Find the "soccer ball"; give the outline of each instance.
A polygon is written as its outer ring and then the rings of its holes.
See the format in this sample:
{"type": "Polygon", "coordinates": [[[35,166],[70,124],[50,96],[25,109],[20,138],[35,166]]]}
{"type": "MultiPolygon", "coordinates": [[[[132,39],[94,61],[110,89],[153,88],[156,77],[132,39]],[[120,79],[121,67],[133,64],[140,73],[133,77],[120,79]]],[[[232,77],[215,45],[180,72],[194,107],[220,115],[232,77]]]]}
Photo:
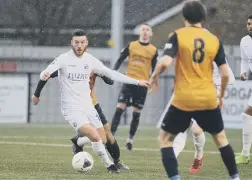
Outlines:
{"type": "Polygon", "coordinates": [[[76,171],[81,172],[87,172],[91,170],[93,166],[93,157],[87,152],[80,152],[76,154],[75,154],[72,160],[72,166],[76,171]]]}

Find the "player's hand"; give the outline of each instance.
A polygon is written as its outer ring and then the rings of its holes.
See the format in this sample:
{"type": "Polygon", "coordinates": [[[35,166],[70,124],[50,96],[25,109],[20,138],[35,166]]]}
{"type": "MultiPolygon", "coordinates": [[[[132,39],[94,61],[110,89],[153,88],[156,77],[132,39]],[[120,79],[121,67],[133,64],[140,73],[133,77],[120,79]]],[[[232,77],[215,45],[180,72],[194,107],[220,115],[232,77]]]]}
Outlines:
{"type": "Polygon", "coordinates": [[[40,100],[39,97],[37,97],[33,95],[32,97],[32,101],[34,105],[38,104],[40,100]]]}
{"type": "Polygon", "coordinates": [[[243,81],[247,80],[247,73],[245,72],[241,74],[241,80],[243,81]]]}
{"type": "Polygon", "coordinates": [[[150,84],[150,88],[148,92],[149,93],[151,93],[157,90],[158,86],[158,80],[155,80],[155,81],[152,79],[151,78],[149,82],[150,84]]]}
{"type": "Polygon", "coordinates": [[[222,109],[224,104],[224,97],[219,97],[219,105],[220,109],[222,109]]]}
{"type": "Polygon", "coordinates": [[[42,77],[44,80],[48,80],[50,77],[50,73],[46,72],[44,72],[42,77]]]}
{"type": "Polygon", "coordinates": [[[140,80],[138,84],[139,86],[148,87],[146,88],[150,87],[150,83],[148,81],[144,80],[140,80]]]}

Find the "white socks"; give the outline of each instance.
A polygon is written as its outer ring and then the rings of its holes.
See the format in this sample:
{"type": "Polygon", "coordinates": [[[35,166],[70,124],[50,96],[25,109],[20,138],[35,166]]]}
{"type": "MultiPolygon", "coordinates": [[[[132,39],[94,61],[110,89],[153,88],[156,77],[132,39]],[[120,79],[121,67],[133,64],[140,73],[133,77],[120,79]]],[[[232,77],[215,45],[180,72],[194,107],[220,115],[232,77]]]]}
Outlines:
{"type": "Polygon", "coordinates": [[[86,144],[90,144],[91,142],[89,138],[85,136],[83,137],[79,137],[77,141],[78,146],[82,147],[86,144]]]}
{"type": "Polygon", "coordinates": [[[203,151],[205,143],[205,134],[203,133],[200,134],[202,135],[195,137],[197,136],[193,135],[193,140],[195,149],[195,153],[194,158],[200,160],[203,156],[203,151]]]}
{"type": "Polygon", "coordinates": [[[238,177],[234,177],[236,178],[232,178],[229,180],[240,180],[240,178],[238,177]]]}
{"type": "Polygon", "coordinates": [[[187,133],[185,132],[183,133],[179,133],[175,138],[173,144],[173,148],[176,159],[180,153],[181,153],[184,148],[187,137],[187,133]]]}
{"type": "MultiPolygon", "coordinates": [[[[201,136],[195,136],[194,133],[196,133],[198,124],[197,126],[194,121],[193,124],[190,125],[189,129],[188,129],[183,133],[179,133],[174,140],[173,145],[174,152],[176,157],[181,153],[185,146],[185,144],[189,130],[192,130],[193,134],[193,141],[195,149],[195,153],[194,158],[199,159],[201,159],[203,156],[203,151],[205,143],[205,135],[203,131],[200,135],[201,136]]],[[[200,128],[199,126],[198,128],[200,128]]]]}
{"type": "Polygon", "coordinates": [[[81,147],[82,147],[86,144],[87,144],[91,143],[93,150],[102,160],[104,163],[106,167],[108,167],[114,163],[110,160],[104,145],[101,140],[97,142],[91,142],[89,138],[85,136],[86,137],[79,137],[77,141],[77,144],[81,147]]]}
{"type": "Polygon", "coordinates": [[[251,116],[247,114],[243,113],[242,115],[243,123],[243,149],[241,154],[245,156],[249,156],[250,154],[251,145],[252,141],[252,116],[251,116]]]}
{"type": "Polygon", "coordinates": [[[112,165],[113,164],[115,164],[110,160],[104,145],[103,144],[101,140],[97,142],[91,142],[93,150],[101,159],[104,163],[106,167],[108,167],[112,165]]]}
{"type": "Polygon", "coordinates": [[[133,144],[133,139],[128,138],[127,141],[127,143],[129,143],[133,144]]]}
{"type": "MultiPolygon", "coordinates": [[[[194,158],[199,159],[201,159],[203,156],[203,151],[205,143],[205,135],[203,132],[200,136],[196,137],[193,134],[193,140],[195,149],[195,153],[194,158]]],[[[174,152],[176,157],[181,153],[184,148],[187,137],[187,133],[179,133],[174,140],[173,145],[174,152]]]]}

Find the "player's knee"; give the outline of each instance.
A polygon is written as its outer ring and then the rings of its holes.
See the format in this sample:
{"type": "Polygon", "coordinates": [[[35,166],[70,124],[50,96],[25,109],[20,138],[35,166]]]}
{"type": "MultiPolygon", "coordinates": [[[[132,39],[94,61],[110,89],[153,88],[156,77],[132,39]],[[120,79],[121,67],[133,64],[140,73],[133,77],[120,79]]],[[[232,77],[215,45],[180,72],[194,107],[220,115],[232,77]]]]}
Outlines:
{"type": "Polygon", "coordinates": [[[86,136],[93,142],[97,142],[101,140],[101,138],[99,134],[95,128],[89,124],[85,124],[81,126],[78,130],[78,132],[86,136]]]}
{"type": "Polygon", "coordinates": [[[95,143],[96,142],[101,140],[104,145],[107,141],[107,139],[105,135],[106,134],[102,134],[98,133],[99,134],[95,136],[95,141],[96,139],[95,143]]]}
{"type": "Polygon", "coordinates": [[[158,140],[160,148],[172,147],[173,143],[173,142],[166,139],[160,138],[159,136],[158,140]]]}
{"type": "Polygon", "coordinates": [[[162,131],[159,136],[158,139],[159,144],[160,148],[171,147],[172,147],[174,138],[175,136],[169,133],[162,131]]]}
{"type": "Polygon", "coordinates": [[[136,107],[134,108],[134,112],[139,113],[141,112],[141,109],[136,107]]]}
{"type": "Polygon", "coordinates": [[[214,140],[216,144],[219,148],[227,146],[229,143],[227,139],[226,134],[224,130],[223,129],[220,133],[213,135],[214,140]]]}
{"type": "Polygon", "coordinates": [[[199,127],[199,125],[195,123],[194,123],[191,129],[192,130],[192,134],[197,137],[200,136],[203,132],[204,131],[200,128],[202,127],[199,127]]]}
{"type": "Polygon", "coordinates": [[[107,139],[106,136],[102,138],[101,139],[103,144],[106,144],[107,143],[107,139]]]}
{"type": "Polygon", "coordinates": [[[96,134],[89,134],[86,136],[90,138],[89,139],[93,142],[97,142],[101,140],[102,140],[98,133],[96,134]]]}
{"type": "Polygon", "coordinates": [[[125,110],[126,106],[126,104],[124,103],[118,103],[117,106],[117,108],[119,108],[123,110],[125,110]]]}

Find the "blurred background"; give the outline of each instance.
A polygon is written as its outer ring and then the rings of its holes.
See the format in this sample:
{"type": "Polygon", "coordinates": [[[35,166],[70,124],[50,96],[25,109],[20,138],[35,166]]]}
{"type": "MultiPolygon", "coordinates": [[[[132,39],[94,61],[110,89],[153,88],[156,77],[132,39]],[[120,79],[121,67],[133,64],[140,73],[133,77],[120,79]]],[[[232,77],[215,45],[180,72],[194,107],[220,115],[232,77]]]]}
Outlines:
{"type": "MultiPolygon", "coordinates": [[[[58,0],[1,0],[0,11],[0,123],[16,123],[59,124],[66,123],[60,112],[60,94],[57,79],[50,80],[45,87],[41,95],[39,104],[35,106],[30,102],[39,78],[39,73],[56,57],[70,48],[71,34],[75,28],[83,29],[88,33],[89,43],[89,52],[102,61],[107,67],[112,67],[119,55],[121,50],[129,41],[138,39],[138,28],[141,23],[148,23],[153,29],[154,35],[151,42],[158,47],[161,55],[163,46],[167,39],[169,33],[183,26],[183,19],[181,13],[183,5],[183,0],[58,0]]],[[[203,0],[207,10],[207,20],[204,26],[219,37],[223,42],[229,63],[236,77],[239,78],[240,70],[240,54],[239,45],[241,38],[247,34],[246,24],[248,16],[251,12],[250,0],[231,1],[227,0],[203,0]]],[[[148,96],[141,118],[141,125],[156,124],[171,95],[171,91],[173,84],[173,67],[167,72],[162,74],[159,90],[155,93],[148,96]]],[[[240,114],[244,109],[251,93],[250,82],[242,83],[237,80],[237,85],[231,86],[227,92],[226,102],[223,112],[226,125],[232,128],[239,128],[241,124],[240,114]]],[[[110,120],[114,112],[121,84],[117,83],[113,86],[108,86],[98,79],[95,90],[96,94],[106,116],[110,120]]],[[[127,109],[121,123],[129,124],[131,117],[131,108],[127,109]]],[[[119,71],[124,73],[127,61],[126,60],[119,71]]]]}

